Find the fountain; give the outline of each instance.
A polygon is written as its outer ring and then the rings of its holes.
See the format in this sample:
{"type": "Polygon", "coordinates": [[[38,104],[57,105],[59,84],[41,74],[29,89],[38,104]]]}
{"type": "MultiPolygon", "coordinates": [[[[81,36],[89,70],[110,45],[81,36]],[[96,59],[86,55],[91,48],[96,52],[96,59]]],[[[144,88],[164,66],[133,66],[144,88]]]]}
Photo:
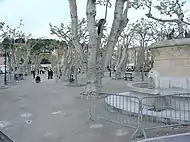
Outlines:
{"type": "Polygon", "coordinates": [[[152,69],[149,73],[148,76],[149,82],[145,83],[140,82],[138,83],[132,83],[127,85],[130,91],[142,94],[146,96],[145,94],[154,95],[159,94],[166,95],[164,94],[183,93],[189,93],[190,91],[190,71],[189,73],[190,67],[190,38],[185,38],[181,39],[178,39],[168,40],[157,42],[151,45],[150,48],[152,55],[153,53],[154,61],[154,65],[152,69]]]}
{"type": "MultiPolygon", "coordinates": [[[[148,106],[154,106],[154,108],[157,108],[165,106],[169,106],[171,110],[170,115],[161,116],[172,120],[172,115],[173,111],[180,110],[186,111],[189,109],[190,99],[190,68],[190,38],[184,38],[182,39],[176,39],[168,40],[157,42],[152,44],[150,48],[154,58],[154,64],[148,75],[148,82],[136,82],[127,84],[128,92],[119,93],[118,95],[137,97],[138,99],[131,98],[130,102],[138,104],[137,101],[142,99],[145,97],[151,97],[146,101],[142,101],[143,109],[146,109],[146,115],[155,115],[155,117],[159,116],[158,112],[152,112],[148,106]],[[184,94],[182,95],[177,95],[168,99],[167,95],[174,95],[177,94],[184,94]],[[156,99],[156,96],[163,96],[163,98],[159,100],[156,99]]],[[[126,102],[119,102],[124,100],[120,99],[119,96],[109,96],[104,101],[110,106],[115,107],[118,109],[122,109],[125,111],[132,111],[129,108],[131,104],[128,104],[130,99],[126,99],[126,102]]],[[[188,113],[184,116],[185,120],[190,120],[190,114],[188,113]]],[[[138,105],[132,104],[138,108],[138,105]]],[[[181,118],[180,113],[178,118],[181,118]]],[[[137,113],[136,111],[132,113],[137,113]]]]}
{"type": "Polygon", "coordinates": [[[154,58],[154,61],[153,74],[155,73],[156,77],[159,77],[155,79],[159,82],[158,85],[159,88],[178,88],[189,89],[190,87],[189,81],[190,79],[190,71],[189,73],[190,67],[190,56],[189,58],[190,50],[190,38],[183,38],[185,39],[166,40],[161,42],[157,42],[153,44],[150,48],[154,58]]]}

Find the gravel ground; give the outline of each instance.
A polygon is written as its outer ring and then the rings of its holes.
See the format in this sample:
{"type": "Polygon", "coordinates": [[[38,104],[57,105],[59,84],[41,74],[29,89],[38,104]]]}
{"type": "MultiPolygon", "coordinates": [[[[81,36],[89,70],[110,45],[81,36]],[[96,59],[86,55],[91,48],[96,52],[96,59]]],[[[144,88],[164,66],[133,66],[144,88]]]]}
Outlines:
{"type": "MultiPolygon", "coordinates": [[[[80,99],[79,94],[84,91],[84,87],[71,87],[65,86],[69,83],[65,82],[60,82],[58,83],[54,80],[50,80],[46,79],[46,76],[42,76],[42,83],[38,84],[34,83],[31,76],[28,76],[25,80],[16,85],[11,86],[7,89],[0,89],[0,129],[12,139],[16,142],[34,142],[32,141],[41,142],[94,142],[128,142],[134,130],[122,126],[110,123],[104,121],[100,122],[94,122],[89,120],[88,110],[89,106],[89,102],[84,99],[80,99]]],[[[123,80],[113,80],[107,77],[103,81],[103,91],[111,93],[116,92],[122,92],[126,91],[126,82],[123,80]]]]}

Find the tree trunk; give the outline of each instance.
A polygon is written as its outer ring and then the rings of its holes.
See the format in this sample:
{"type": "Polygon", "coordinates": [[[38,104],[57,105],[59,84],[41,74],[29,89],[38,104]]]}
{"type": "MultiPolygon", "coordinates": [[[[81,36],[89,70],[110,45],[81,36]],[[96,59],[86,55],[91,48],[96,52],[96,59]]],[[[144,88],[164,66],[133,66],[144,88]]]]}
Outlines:
{"type": "Polygon", "coordinates": [[[129,0],[127,1],[127,5],[125,9],[125,11],[124,9],[125,1],[123,0],[116,0],[115,7],[114,15],[114,19],[112,25],[112,26],[109,37],[108,38],[108,42],[106,47],[106,51],[104,57],[103,66],[104,70],[110,62],[111,58],[112,58],[113,50],[118,40],[118,38],[123,30],[126,26],[128,22],[127,14],[128,12],[129,4],[129,0]],[[122,12],[124,11],[124,13],[122,12]]]}
{"type": "Polygon", "coordinates": [[[13,65],[12,63],[13,74],[15,77],[15,69],[17,66],[16,58],[16,54],[14,49],[12,49],[12,61],[13,65]]]}
{"type": "Polygon", "coordinates": [[[145,51],[144,42],[144,38],[140,43],[140,59],[141,73],[141,78],[143,82],[144,80],[144,70],[145,56],[145,51]]]}
{"type": "Polygon", "coordinates": [[[27,50],[26,54],[25,59],[20,68],[20,72],[23,74],[25,74],[26,70],[25,71],[27,64],[28,66],[30,56],[31,54],[31,50],[30,49],[32,48],[29,47],[27,47],[26,46],[27,50]]]}
{"type": "Polygon", "coordinates": [[[138,66],[137,65],[137,53],[138,53],[136,49],[135,48],[134,55],[134,67],[138,66]]]}
{"type": "Polygon", "coordinates": [[[11,84],[14,83],[14,76],[12,72],[12,59],[11,50],[9,49],[8,53],[7,51],[8,64],[9,72],[8,70],[9,77],[8,75],[9,79],[9,80],[11,84]]]}
{"type": "Polygon", "coordinates": [[[89,56],[88,61],[87,76],[87,83],[86,87],[85,94],[88,94],[92,92],[96,92],[98,91],[97,87],[96,69],[97,61],[96,63],[97,55],[97,34],[95,25],[96,25],[95,19],[96,13],[96,3],[91,0],[87,0],[86,12],[87,16],[87,24],[89,35],[89,39],[88,50],[90,55],[89,56]]]}
{"type": "Polygon", "coordinates": [[[124,54],[123,52],[122,54],[122,46],[118,46],[118,50],[117,55],[118,53],[117,57],[116,68],[115,77],[116,81],[117,79],[121,79],[122,77],[120,76],[122,76],[120,63],[122,62],[121,59],[124,54]]]}
{"type": "Polygon", "coordinates": [[[70,76],[72,73],[73,59],[73,52],[71,48],[70,55],[68,61],[68,65],[67,63],[68,67],[67,75],[68,77],[68,81],[70,78],[70,76]]]}
{"type": "MultiPolygon", "coordinates": [[[[88,64],[86,77],[87,79],[87,83],[86,87],[85,94],[89,94],[91,92],[99,92],[100,90],[99,91],[100,86],[97,85],[102,83],[101,82],[101,73],[100,75],[102,69],[104,70],[110,62],[113,50],[114,47],[117,42],[118,38],[125,27],[128,21],[127,17],[127,13],[129,4],[129,0],[127,2],[127,6],[124,13],[123,13],[125,1],[123,0],[116,0],[115,9],[115,13],[111,31],[108,40],[106,52],[102,59],[97,56],[99,52],[99,45],[101,45],[101,40],[96,39],[98,38],[96,30],[96,24],[95,20],[96,12],[96,2],[93,0],[87,0],[86,11],[89,36],[89,42],[88,46],[89,52],[88,64]]],[[[70,9],[71,19],[72,38],[73,46],[74,44],[76,50],[79,54],[83,62],[83,65],[87,63],[83,52],[82,47],[79,41],[78,34],[78,24],[77,9],[76,0],[68,0],[70,5],[70,9]]]]}
{"type": "Polygon", "coordinates": [[[178,24],[179,35],[178,38],[183,38],[184,29],[183,28],[183,24],[180,20],[177,24],[178,24]]]}
{"type": "Polygon", "coordinates": [[[87,62],[83,51],[82,48],[82,46],[79,41],[78,32],[78,22],[77,7],[76,0],[68,0],[69,2],[70,11],[71,19],[71,27],[72,33],[71,31],[72,35],[72,42],[74,46],[77,53],[79,53],[80,57],[83,62],[87,62]]]}
{"type": "Polygon", "coordinates": [[[116,70],[121,60],[122,52],[122,46],[118,46],[117,55],[116,70]]]}
{"type": "Polygon", "coordinates": [[[15,52],[15,59],[17,70],[18,73],[19,63],[20,58],[19,57],[21,56],[19,52],[19,49],[16,49],[15,52]]]}
{"type": "Polygon", "coordinates": [[[117,66],[116,74],[121,75],[119,76],[121,79],[122,70],[122,66],[126,66],[123,64],[127,64],[125,62],[127,61],[128,55],[127,56],[128,50],[128,43],[125,45],[123,46],[125,46],[119,63],[117,66]]]}
{"type": "Polygon", "coordinates": [[[63,63],[64,61],[63,65],[64,63],[64,71],[63,73],[65,76],[68,69],[68,63],[69,57],[71,53],[70,48],[65,54],[64,59],[63,63]]]}

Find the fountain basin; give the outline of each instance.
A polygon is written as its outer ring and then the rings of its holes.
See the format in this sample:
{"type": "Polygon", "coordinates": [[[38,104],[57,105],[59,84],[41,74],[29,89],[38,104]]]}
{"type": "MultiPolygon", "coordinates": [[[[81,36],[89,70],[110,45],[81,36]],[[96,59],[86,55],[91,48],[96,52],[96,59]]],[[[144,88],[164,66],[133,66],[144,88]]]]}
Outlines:
{"type": "MultiPolygon", "coordinates": [[[[111,107],[111,109],[113,109],[123,113],[129,114],[128,112],[135,114],[138,114],[139,112],[139,103],[137,98],[133,98],[129,99],[128,97],[123,97],[125,94],[126,96],[130,95],[130,92],[122,92],[124,93],[119,93],[116,95],[111,95],[106,98],[105,97],[105,102],[107,107],[111,107]]],[[[149,110],[149,107],[145,104],[143,104],[142,114],[143,116],[147,116],[151,118],[153,117],[158,118],[163,122],[169,120],[171,121],[169,122],[174,122],[174,123],[178,122],[185,123],[189,123],[190,117],[190,112],[188,111],[184,113],[185,112],[181,109],[177,110],[173,109],[167,109],[159,112],[155,111],[153,111],[149,110]]]]}
{"type": "Polygon", "coordinates": [[[161,92],[155,89],[150,89],[148,88],[149,84],[146,82],[136,82],[134,83],[127,84],[127,88],[132,92],[137,92],[135,93],[143,94],[143,96],[153,95],[157,95],[161,92]]]}
{"type": "Polygon", "coordinates": [[[142,100],[143,105],[149,106],[153,106],[159,108],[167,105],[171,107],[172,109],[185,110],[189,110],[190,108],[189,103],[190,105],[190,90],[188,90],[181,88],[165,88],[149,89],[148,86],[149,86],[148,83],[142,82],[135,82],[137,83],[133,83],[127,84],[127,87],[130,93],[130,96],[134,96],[137,97],[142,100]],[[158,97],[159,95],[164,96],[162,97],[158,97]],[[171,96],[172,95],[174,96],[171,96]]]}

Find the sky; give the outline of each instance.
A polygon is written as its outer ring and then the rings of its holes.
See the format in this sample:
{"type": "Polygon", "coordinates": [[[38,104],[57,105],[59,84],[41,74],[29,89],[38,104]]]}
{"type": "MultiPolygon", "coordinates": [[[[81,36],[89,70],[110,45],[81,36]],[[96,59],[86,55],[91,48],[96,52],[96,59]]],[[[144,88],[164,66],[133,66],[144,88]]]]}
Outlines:
{"type": "MultiPolygon", "coordinates": [[[[51,36],[50,33],[49,23],[52,23],[52,25],[60,25],[60,23],[64,23],[65,25],[69,24],[70,20],[70,16],[69,5],[68,0],[0,0],[0,20],[3,21],[10,26],[10,27],[15,28],[19,25],[19,20],[23,18],[24,27],[22,27],[22,30],[26,33],[30,33],[34,36],[37,37],[41,37],[54,38],[54,36],[51,36]]],[[[147,12],[146,10],[130,10],[128,16],[130,20],[130,22],[133,22],[139,19],[144,16],[147,12]]],[[[86,19],[86,0],[77,0],[78,12],[79,19],[83,18],[84,16],[86,19]]],[[[108,13],[107,20],[109,24],[109,26],[111,26],[113,18],[114,10],[114,6],[113,4],[112,8],[109,8],[108,13]]],[[[102,7],[98,6],[97,9],[97,19],[101,18],[105,17],[104,16],[105,7],[102,7]]],[[[190,10],[190,4],[188,4],[189,7],[190,10]]]]}

